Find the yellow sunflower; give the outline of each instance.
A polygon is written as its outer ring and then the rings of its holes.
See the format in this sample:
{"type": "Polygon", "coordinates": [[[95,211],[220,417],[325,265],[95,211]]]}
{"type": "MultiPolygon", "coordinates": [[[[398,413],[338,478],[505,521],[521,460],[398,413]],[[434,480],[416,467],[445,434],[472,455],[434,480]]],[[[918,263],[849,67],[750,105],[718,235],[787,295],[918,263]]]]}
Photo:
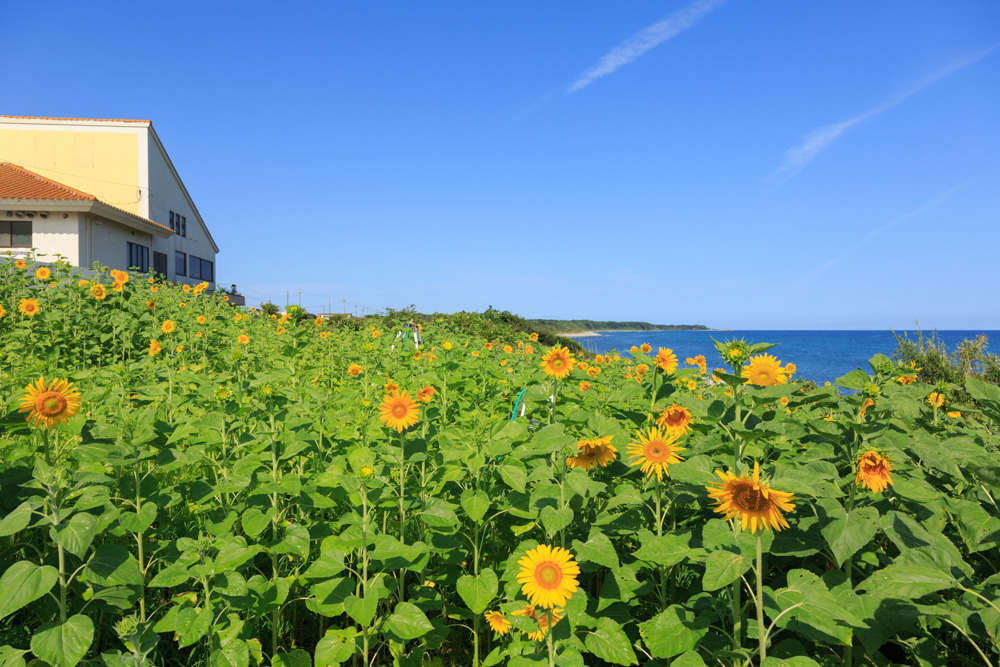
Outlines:
{"type": "Polygon", "coordinates": [[[655,359],[656,366],[668,374],[672,374],[676,369],[678,365],[678,359],[671,349],[660,347],[655,359]]]}
{"type": "Polygon", "coordinates": [[[35,276],[37,279],[43,281],[48,280],[51,276],[51,271],[46,267],[43,266],[36,269],[35,276]]]}
{"type": "Polygon", "coordinates": [[[532,342],[537,342],[538,340],[538,333],[531,333],[529,336],[529,340],[532,342]]]}
{"type": "Polygon", "coordinates": [[[578,442],[578,451],[576,456],[567,458],[567,465],[572,468],[581,468],[585,470],[598,466],[605,467],[617,459],[617,449],[610,444],[613,436],[582,440],[578,442]]]}
{"type": "Polygon", "coordinates": [[[250,340],[248,336],[244,334],[240,334],[237,338],[238,342],[241,344],[248,344],[250,340]]]}
{"type": "Polygon", "coordinates": [[[37,300],[31,299],[21,299],[19,303],[18,311],[23,315],[30,317],[35,316],[40,310],[40,306],[37,300]]]}
{"type": "Polygon", "coordinates": [[[92,297],[97,300],[104,300],[107,296],[107,289],[104,285],[99,283],[96,283],[91,286],[90,291],[92,297]]]}
{"type": "Polygon", "coordinates": [[[25,260],[19,259],[15,261],[15,265],[17,269],[22,269],[26,268],[26,264],[25,260]]]}
{"type": "Polygon", "coordinates": [[[25,389],[21,399],[20,413],[29,413],[26,419],[28,423],[36,427],[53,428],[57,423],[64,424],[80,410],[80,393],[68,379],[54,379],[47,386],[42,376],[34,384],[29,384],[25,389]]]}
{"type": "Polygon", "coordinates": [[[587,391],[589,390],[591,386],[589,382],[585,381],[581,381],[579,384],[579,389],[582,391],[587,391]]]}
{"type": "Polygon", "coordinates": [[[431,402],[436,392],[435,388],[431,385],[427,385],[421,389],[417,393],[417,398],[420,402],[427,403],[431,402]]]}
{"type": "Polygon", "coordinates": [[[416,403],[406,391],[399,393],[398,388],[384,398],[380,406],[380,421],[384,422],[388,428],[393,428],[400,432],[417,423],[419,416],[419,409],[416,403]]]}
{"type": "Polygon", "coordinates": [[[574,358],[568,349],[560,346],[556,346],[544,357],[540,365],[546,375],[561,379],[569,375],[574,365],[574,358]]]}
{"type": "Polygon", "coordinates": [[[356,376],[360,374],[363,370],[361,366],[357,364],[351,364],[348,368],[348,373],[352,376],[356,376]]]}
{"type": "Polygon", "coordinates": [[[649,428],[645,434],[640,430],[637,435],[639,442],[633,442],[629,444],[627,452],[631,458],[630,465],[642,464],[640,470],[649,477],[655,473],[658,481],[662,481],[663,475],[669,476],[668,466],[684,459],[676,453],[687,449],[675,445],[681,434],[677,432],[671,433],[654,426],[649,428]]]}
{"type": "Polygon", "coordinates": [[[281,326],[277,327],[276,332],[279,335],[283,335],[285,331],[285,327],[281,326]]]}
{"type": "Polygon", "coordinates": [[[856,483],[870,490],[875,493],[879,493],[887,489],[887,486],[893,484],[891,477],[891,464],[888,458],[874,450],[868,450],[857,459],[858,471],[856,477],[856,483]]]}
{"type": "Polygon", "coordinates": [[[503,352],[509,354],[513,352],[513,348],[509,345],[504,345],[503,350],[503,352]]]}
{"type": "Polygon", "coordinates": [[[528,598],[532,605],[548,608],[563,607],[580,585],[576,577],[580,572],[579,567],[568,550],[561,547],[552,547],[542,544],[535,548],[527,550],[526,555],[517,562],[521,568],[515,580],[522,585],[522,591],[528,598]]]}
{"type": "Polygon", "coordinates": [[[748,380],[750,384],[764,387],[785,384],[788,376],[780,361],[771,355],[764,353],[750,358],[748,366],[743,366],[741,376],[748,380]]]}
{"type": "Polygon", "coordinates": [[[183,286],[182,284],[182,291],[185,293],[190,293],[192,287],[188,284],[184,284],[183,286]]]}
{"type": "Polygon", "coordinates": [[[205,324],[207,320],[204,315],[198,315],[196,319],[197,323],[201,324],[205,324]]]}
{"type": "Polygon", "coordinates": [[[529,605],[519,610],[512,612],[512,615],[519,616],[527,616],[533,618],[538,622],[539,630],[531,633],[526,633],[528,638],[535,641],[542,641],[547,633],[549,627],[550,613],[553,626],[563,618],[564,609],[558,608],[553,608],[548,612],[538,613],[533,605],[529,605]]]}
{"type": "Polygon", "coordinates": [[[168,319],[161,324],[161,330],[165,333],[171,333],[176,330],[176,326],[173,321],[168,319]]]}
{"type": "Polygon", "coordinates": [[[1,305],[0,306],[0,319],[3,319],[7,314],[7,312],[5,308],[1,305]]]}
{"type": "Polygon", "coordinates": [[[652,346],[647,343],[642,343],[644,344],[641,344],[639,349],[645,354],[649,354],[652,350],[652,346]]]}
{"type": "Polygon", "coordinates": [[[722,486],[708,486],[709,495],[718,506],[713,511],[724,515],[727,520],[735,517],[740,518],[744,531],[749,524],[752,533],[756,533],[758,527],[762,530],[773,528],[776,532],[789,525],[782,515],[782,511],[789,512],[794,510],[793,494],[772,489],[760,481],[759,464],[755,460],[753,476],[735,477],[731,471],[715,473],[722,479],[722,486]]]}
{"type": "Polygon", "coordinates": [[[496,611],[490,611],[483,614],[488,624],[497,636],[503,636],[509,633],[512,626],[510,622],[505,617],[502,612],[496,611]]]}
{"type": "Polygon", "coordinates": [[[149,355],[154,356],[160,353],[162,349],[161,345],[155,340],[151,340],[149,347],[149,355]]]}
{"type": "Polygon", "coordinates": [[[932,392],[927,398],[928,403],[933,407],[942,407],[944,403],[944,397],[941,393],[937,392],[932,392]]]}
{"type": "Polygon", "coordinates": [[[691,430],[691,425],[693,422],[692,414],[685,407],[673,404],[664,411],[657,420],[657,425],[668,433],[682,435],[691,430]]]}

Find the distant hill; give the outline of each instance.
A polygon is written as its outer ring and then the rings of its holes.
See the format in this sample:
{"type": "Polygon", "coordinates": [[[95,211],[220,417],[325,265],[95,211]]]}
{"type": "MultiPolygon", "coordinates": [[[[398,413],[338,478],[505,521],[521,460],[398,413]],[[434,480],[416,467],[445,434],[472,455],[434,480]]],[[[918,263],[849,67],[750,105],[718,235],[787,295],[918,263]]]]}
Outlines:
{"type": "Polygon", "coordinates": [[[704,325],[674,324],[667,325],[644,322],[595,321],[591,320],[564,320],[542,319],[528,319],[528,323],[535,326],[541,330],[563,333],[572,333],[588,331],[673,331],[692,330],[707,331],[713,330],[704,325]]]}

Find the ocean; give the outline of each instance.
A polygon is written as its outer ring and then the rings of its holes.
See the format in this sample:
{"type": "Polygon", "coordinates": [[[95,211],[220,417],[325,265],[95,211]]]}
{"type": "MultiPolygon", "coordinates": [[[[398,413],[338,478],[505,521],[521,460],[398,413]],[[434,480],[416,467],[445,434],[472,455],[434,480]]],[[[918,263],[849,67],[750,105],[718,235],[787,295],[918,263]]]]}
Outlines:
{"type": "MultiPolygon", "coordinates": [[[[768,352],[778,358],[783,364],[794,363],[797,369],[796,378],[811,380],[821,385],[828,381],[832,383],[845,374],[858,368],[871,372],[868,360],[878,352],[891,357],[896,347],[896,339],[892,331],[872,330],[849,331],[827,330],[784,331],[780,330],[737,330],[733,331],[675,331],[601,332],[601,337],[573,338],[584,347],[595,353],[617,352],[626,358],[631,356],[628,351],[633,345],[650,344],[655,352],[658,347],[672,348],[683,368],[685,358],[704,354],[709,368],[726,368],[711,339],[722,341],[740,337],[749,343],[766,342],[779,344],[768,352]]],[[[936,331],[936,338],[944,343],[951,354],[961,341],[985,334],[994,345],[993,352],[1000,352],[1000,331],[936,331]]],[[[918,331],[896,331],[898,335],[918,340],[918,331]]],[[[930,332],[924,332],[925,339],[930,336],[930,332]]]]}

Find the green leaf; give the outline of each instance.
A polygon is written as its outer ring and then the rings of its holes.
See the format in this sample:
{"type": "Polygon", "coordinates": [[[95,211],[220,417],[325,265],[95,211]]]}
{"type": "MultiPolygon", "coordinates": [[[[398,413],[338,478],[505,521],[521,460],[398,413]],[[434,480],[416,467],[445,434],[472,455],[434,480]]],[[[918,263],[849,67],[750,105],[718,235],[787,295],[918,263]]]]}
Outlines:
{"type": "Polygon", "coordinates": [[[141,533],[146,531],[156,519],[157,515],[157,505],[152,502],[142,503],[139,513],[133,512],[123,512],[119,517],[119,522],[125,530],[135,533],[141,533]]]}
{"type": "Polygon", "coordinates": [[[403,544],[395,537],[379,533],[375,538],[375,548],[370,553],[370,558],[374,561],[382,563],[384,569],[391,570],[413,568],[423,559],[426,565],[426,560],[429,556],[429,547],[423,542],[418,541],[412,544],[403,544]]]}
{"type": "Polygon", "coordinates": [[[519,467],[513,464],[506,464],[499,467],[499,471],[502,479],[507,486],[520,493],[524,493],[527,481],[527,475],[522,463],[519,467]]]}
{"type": "Polygon", "coordinates": [[[835,380],[834,384],[844,388],[859,391],[863,390],[866,384],[870,383],[872,379],[869,375],[860,369],[856,369],[835,380]]]}
{"type": "Polygon", "coordinates": [[[335,576],[345,569],[344,561],[346,553],[338,549],[332,549],[323,553],[316,559],[312,563],[308,568],[301,576],[305,579],[327,579],[335,576]]]}
{"type": "Polygon", "coordinates": [[[310,536],[308,528],[300,524],[292,524],[286,527],[283,539],[277,544],[272,547],[273,551],[280,554],[288,553],[297,555],[304,559],[308,559],[310,548],[310,536]]]}
{"type": "Polygon", "coordinates": [[[30,651],[24,650],[19,650],[9,646],[0,646],[0,667],[25,667],[25,661],[22,657],[30,651]]]}
{"type": "Polygon", "coordinates": [[[0,536],[6,536],[14,534],[24,529],[30,522],[34,501],[24,501],[14,510],[0,521],[0,536]]]}
{"type": "Polygon", "coordinates": [[[0,597],[0,618],[5,617],[46,594],[55,584],[58,579],[58,571],[50,566],[39,566],[28,561],[19,561],[6,570],[0,580],[0,591],[4,591],[0,597]]]}
{"type": "Polygon", "coordinates": [[[321,640],[317,644],[315,652],[315,667],[328,667],[341,664],[351,658],[357,650],[355,639],[357,632],[353,627],[345,629],[329,629],[321,640]]]}
{"type": "Polygon", "coordinates": [[[82,559],[97,532],[97,519],[89,513],[82,512],[73,515],[68,522],[62,523],[50,529],[50,536],[55,543],[67,551],[82,559]]]}
{"type": "Polygon", "coordinates": [[[289,653],[278,652],[274,655],[271,662],[271,667],[312,667],[312,660],[309,654],[302,649],[296,649],[289,653]]]}
{"type": "Polygon", "coordinates": [[[189,606],[181,609],[177,617],[176,633],[178,638],[178,646],[182,648],[191,645],[209,633],[213,618],[212,609],[207,606],[198,611],[189,606]]]}
{"type": "Polygon", "coordinates": [[[585,641],[586,648],[600,659],[620,665],[628,665],[637,664],[636,657],[629,640],[619,623],[607,617],[600,617],[597,622],[596,630],[587,634],[585,641]]]}
{"type": "Polygon", "coordinates": [[[615,547],[607,536],[596,530],[591,530],[590,536],[587,542],[574,541],[573,545],[577,562],[593,562],[611,568],[616,568],[620,565],[615,547]]]}
{"type": "Polygon", "coordinates": [[[706,560],[706,569],[702,584],[704,590],[709,591],[716,590],[735,581],[751,567],[751,561],[740,554],[723,550],[711,552],[706,560]]]}
{"type": "Polygon", "coordinates": [[[428,502],[425,510],[421,512],[419,516],[429,526],[437,528],[442,528],[457,529],[460,525],[460,521],[451,504],[444,500],[439,498],[431,498],[428,502]]]}
{"type": "Polygon", "coordinates": [[[377,607],[377,596],[370,591],[363,599],[353,594],[344,601],[344,607],[349,616],[364,628],[370,626],[373,619],[374,619],[377,607]]]}
{"type": "Polygon", "coordinates": [[[820,663],[806,656],[796,656],[788,658],[782,658],[768,657],[761,663],[761,667],[820,667],[820,663]]]}
{"type": "Polygon", "coordinates": [[[540,513],[540,519],[545,528],[548,535],[552,536],[568,526],[572,522],[574,517],[574,513],[572,509],[568,507],[557,509],[550,506],[545,506],[540,513]]]}
{"type": "Polygon", "coordinates": [[[830,643],[849,644],[851,640],[853,629],[863,627],[864,623],[848,609],[829,591],[826,583],[814,574],[805,570],[795,569],[790,571],[787,576],[788,587],[774,592],[771,600],[765,599],[765,603],[769,603],[768,615],[777,620],[777,626],[783,628],[788,627],[810,638],[830,643]]]}
{"type": "Polygon", "coordinates": [[[834,554],[838,567],[857,552],[861,548],[868,544],[877,532],[879,525],[879,515],[877,509],[870,507],[857,508],[848,513],[836,503],[828,503],[823,506],[828,512],[832,520],[821,528],[821,533],[834,554]]]}
{"type": "Polygon", "coordinates": [[[95,593],[107,602],[123,609],[129,609],[140,598],[143,579],[137,560],[122,546],[110,544],[103,544],[98,546],[86,565],[81,576],[81,580],[95,588],[95,593]]]}
{"type": "Polygon", "coordinates": [[[53,622],[44,624],[33,634],[30,644],[32,652],[38,657],[53,665],[60,667],[73,667],[81,661],[90,647],[94,634],[94,625],[90,618],[79,613],[62,622],[53,622]]]}
{"type": "Polygon", "coordinates": [[[674,661],[671,663],[671,667],[708,667],[697,651],[692,650],[684,653],[674,661]]]}
{"type": "Polygon", "coordinates": [[[879,597],[916,598],[935,592],[953,587],[958,583],[952,576],[940,570],[904,562],[897,562],[875,572],[867,579],[857,586],[858,590],[863,590],[879,597]]]}
{"type": "Polygon", "coordinates": [[[690,531],[682,533],[671,533],[661,536],[656,536],[652,532],[643,530],[639,534],[641,546],[633,555],[637,559],[666,567],[670,567],[681,562],[695,553],[689,546],[692,538],[690,531]]]}
{"type": "Polygon", "coordinates": [[[478,576],[466,575],[459,578],[456,585],[457,591],[470,610],[478,616],[484,612],[491,601],[497,595],[498,585],[498,577],[492,569],[487,568],[481,571],[478,576]]]}
{"type": "Polygon", "coordinates": [[[244,511],[240,518],[241,524],[244,532],[248,537],[253,538],[258,536],[270,522],[276,512],[275,508],[269,508],[267,513],[262,513],[258,508],[251,508],[244,511]]]}
{"type": "Polygon", "coordinates": [[[412,603],[403,602],[396,605],[394,612],[390,617],[387,624],[389,631],[404,641],[417,638],[433,630],[432,625],[422,610],[412,603]]]}
{"type": "Polygon", "coordinates": [[[653,658],[669,658],[695,649],[708,631],[710,623],[709,619],[702,615],[696,615],[680,605],[672,605],[648,621],[639,624],[640,633],[653,658]]]}
{"type": "Polygon", "coordinates": [[[488,496],[482,491],[478,490],[466,489],[462,494],[460,502],[468,517],[476,523],[480,523],[488,510],[491,504],[488,496]]]}

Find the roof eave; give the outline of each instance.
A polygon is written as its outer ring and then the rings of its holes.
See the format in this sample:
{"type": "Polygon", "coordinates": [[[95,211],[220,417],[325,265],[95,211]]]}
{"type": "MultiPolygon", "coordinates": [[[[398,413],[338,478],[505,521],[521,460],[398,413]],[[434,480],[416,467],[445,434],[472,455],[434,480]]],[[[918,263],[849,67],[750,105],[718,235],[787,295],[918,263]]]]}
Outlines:
{"type": "Polygon", "coordinates": [[[168,238],[174,234],[170,229],[155,223],[145,221],[141,218],[115,208],[96,200],[13,199],[9,198],[0,198],[0,206],[7,206],[19,208],[26,208],[43,209],[47,211],[91,213],[133,229],[149,233],[161,238],[168,238]]]}

